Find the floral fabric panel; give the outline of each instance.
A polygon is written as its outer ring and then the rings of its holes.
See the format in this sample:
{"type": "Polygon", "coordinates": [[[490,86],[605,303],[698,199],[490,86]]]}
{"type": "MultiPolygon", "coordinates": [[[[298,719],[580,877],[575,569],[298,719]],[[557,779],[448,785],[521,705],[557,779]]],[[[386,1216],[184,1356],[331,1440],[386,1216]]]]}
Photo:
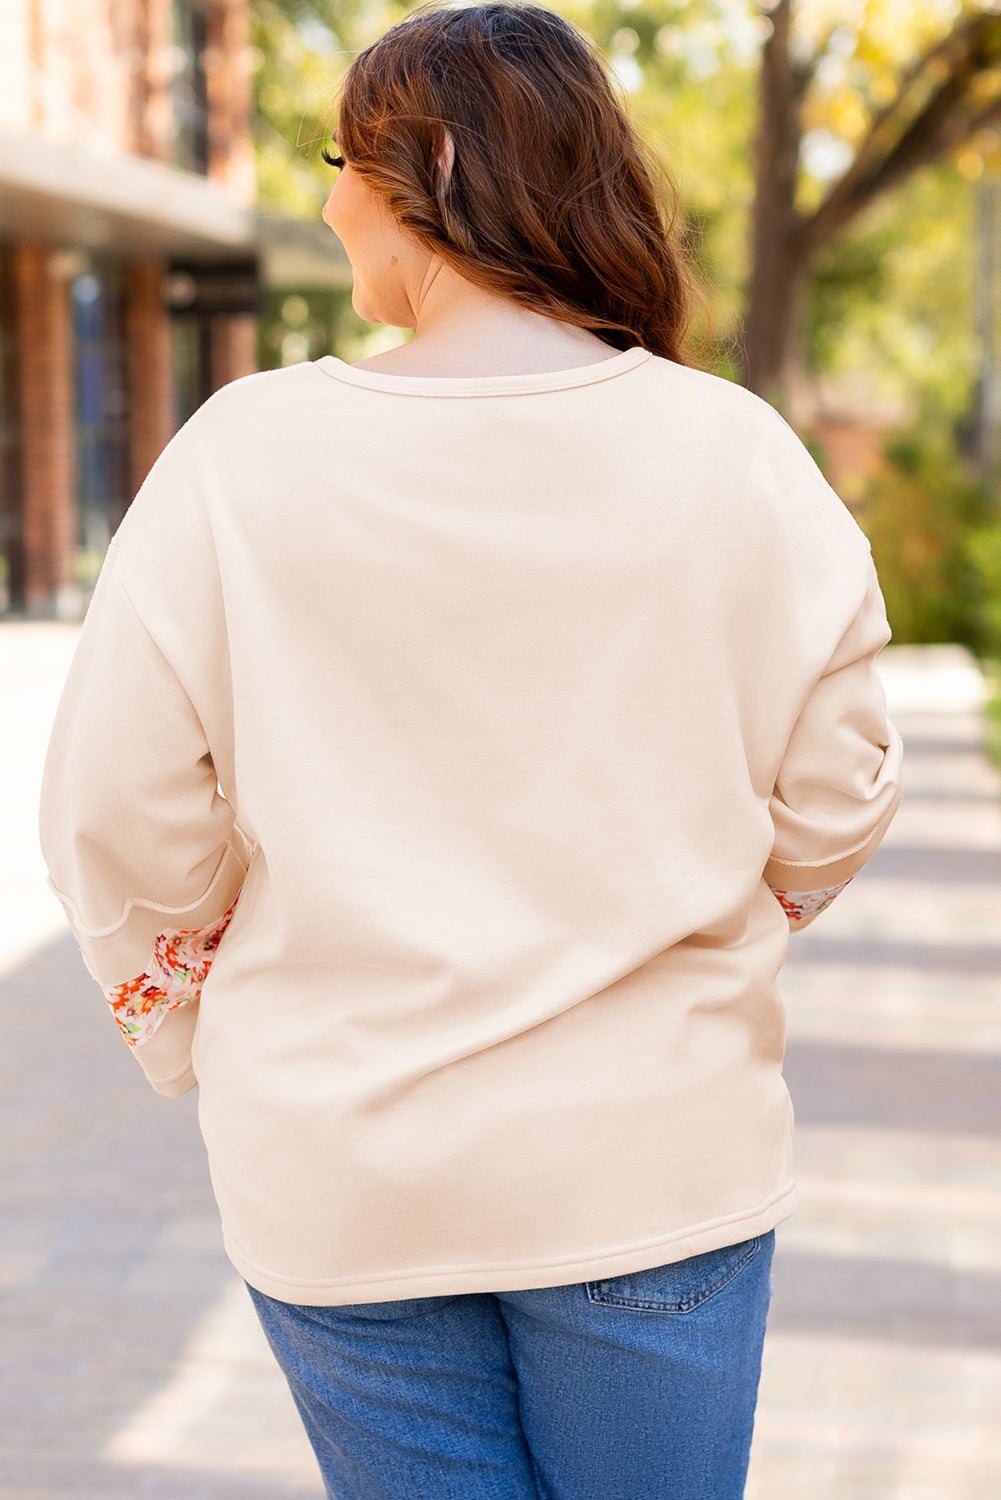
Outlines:
{"type": "Polygon", "coordinates": [[[805,892],[788,891],[770,887],[786,913],[790,923],[795,923],[816,915],[827,909],[838,895],[850,883],[850,879],[834,886],[818,890],[805,892]]]}
{"type": "Polygon", "coordinates": [[[139,1046],[154,1034],[169,1011],[198,998],[212,963],[215,951],[231,918],[239,897],[239,893],[221,917],[197,930],[167,929],[157,935],[148,969],[135,978],[103,991],[126,1041],[132,1046],[139,1046]]]}

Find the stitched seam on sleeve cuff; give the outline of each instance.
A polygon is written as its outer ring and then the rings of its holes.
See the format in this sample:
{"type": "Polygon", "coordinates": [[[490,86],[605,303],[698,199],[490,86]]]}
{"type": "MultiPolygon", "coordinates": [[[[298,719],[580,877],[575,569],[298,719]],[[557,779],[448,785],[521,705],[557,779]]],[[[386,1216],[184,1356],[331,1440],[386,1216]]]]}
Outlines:
{"type": "Polygon", "coordinates": [[[75,902],[57,887],[50,876],[47,881],[48,886],[71,914],[71,920],[75,930],[87,939],[98,940],[113,936],[124,927],[133,909],[137,908],[154,911],[167,915],[179,915],[195,909],[206,901],[221,879],[230,853],[242,869],[245,868],[231,841],[226,846],[210,884],[201,895],[191,902],[181,906],[171,906],[145,897],[125,897],[121,917],[113,924],[103,929],[91,929],[83,923],[75,902]]]}

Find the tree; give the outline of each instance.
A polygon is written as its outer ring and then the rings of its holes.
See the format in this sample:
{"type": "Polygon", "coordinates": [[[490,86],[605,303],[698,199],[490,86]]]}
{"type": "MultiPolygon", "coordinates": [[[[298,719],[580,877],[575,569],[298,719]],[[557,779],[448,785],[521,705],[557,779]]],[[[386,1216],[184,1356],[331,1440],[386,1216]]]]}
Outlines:
{"type": "MultiPolygon", "coordinates": [[[[254,129],[258,206],[267,211],[316,221],[332,180],[330,169],[319,160],[319,148],[330,140],[333,94],[356,50],[368,42],[375,18],[370,0],[250,0],[253,78],[255,102],[254,129]]],[[[395,14],[386,17],[386,26],[397,18],[395,14]]]]}
{"type": "Polygon", "coordinates": [[[881,5],[869,4],[858,28],[839,18],[819,46],[808,52],[793,36],[794,0],[760,7],[771,28],[762,50],[755,158],[755,189],[751,219],[751,267],[744,324],[743,381],[766,399],[780,402],[800,370],[804,301],[812,264],[819,250],[872,203],[922,167],[968,143],[982,141],[985,154],[999,154],[998,138],[988,128],[1001,120],[1001,4],[965,6],[949,30],[928,40],[915,57],[894,76],[889,69],[888,45],[880,49],[866,29],[881,5]],[[853,147],[850,161],[819,202],[805,209],[797,200],[803,140],[811,109],[815,122],[827,113],[836,124],[840,104],[842,128],[830,132],[832,139],[853,147]],[[856,77],[848,84],[857,99],[854,111],[845,111],[835,89],[821,105],[809,96],[827,58],[845,58],[847,40],[856,59],[856,77]]]}

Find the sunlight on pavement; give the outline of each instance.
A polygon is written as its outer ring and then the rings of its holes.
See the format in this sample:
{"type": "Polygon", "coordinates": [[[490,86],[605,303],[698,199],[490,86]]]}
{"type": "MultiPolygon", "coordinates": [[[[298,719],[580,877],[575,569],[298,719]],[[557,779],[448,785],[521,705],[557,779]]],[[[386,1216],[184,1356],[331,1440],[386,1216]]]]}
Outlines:
{"type": "MultiPolygon", "coordinates": [[[[822,929],[817,922],[809,930],[811,942],[819,936],[827,940],[875,937],[882,943],[910,942],[931,948],[938,944],[981,945],[989,943],[1001,946],[1001,910],[997,886],[927,880],[920,883],[880,877],[874,870],[864,871],[823,916],[827,919],[822,929]]],[[[800,946],[799,934],[790,939],[789,958],[795,962],[800,946]]]]}
{"type": "Polygon", "coordinates": [[[878,668],[885,687],[891,714],[909,712],[953,713],[982,707],[988,695],[983,677],[970,653],[962,646],[942,645],[938,646],[891,646],[878,658],[878,668]]]}
{"type": "Polygon", "coordinates": [[[774,1500],[785,1495],[800,1500],[996,1500],[1001,1491],[1001,1354],[985,1351],[889,1344],[877,1341],[771,1333],[766,1341],[753,1462],[744,1500],[774,1500]]]}
{"type": "Polygon", "coordinates": [[[808,1251],[826,1255],[935,1264],[961,1270],[981,1270],[1001,1276],[1001,1147],[995,1137],[949,1137],[917,1131],[805,1124],[798,1127],[794,1148],[801,1209],[778,1228],[783,1251],[808,1251]]]}
{"type": "Polygon", "coordinates": [[[128,1466],[170,1468],[215,1472],[228,1477],[251,1476],[301,1482],[300,1494],[321,1497],[324,1492],[315,1461],[291,1397],[261,1329],[242,1281],[234,1279],[192,1332],[169,1383],[143,1404],[100,1454],[103,1461],[128,1466]]]}
{"type": "Polygon", "coordinates": [[[778,1227],[772,1300],[746,1500],[772,1500],[779,1494],[821,1500],[991,1500],[1001,1494],[1001,1142],[992,1130],[1001,1071],[1001,778],[982,752],[984,680],[965,649],[894,647],[879,660],[890,709],[904,739],[904,801],[874,861],[815,924],[792,941],[780,985],[787,1012],[790,1074],[797,1117],[793,1146],[800,1210],[778,1227]]]}
{"type": "Polygon", "coordinates": [[[959,986],[948,972],[917,973],[912,969],[888,966],[880,969],[877,985],[862,967],[833,963],[788,965],[783,992],[790,1029],[799,1038],[865,1042],[870,1045],[1001,1055],[1001,977],[965,974],[959,986]]]}

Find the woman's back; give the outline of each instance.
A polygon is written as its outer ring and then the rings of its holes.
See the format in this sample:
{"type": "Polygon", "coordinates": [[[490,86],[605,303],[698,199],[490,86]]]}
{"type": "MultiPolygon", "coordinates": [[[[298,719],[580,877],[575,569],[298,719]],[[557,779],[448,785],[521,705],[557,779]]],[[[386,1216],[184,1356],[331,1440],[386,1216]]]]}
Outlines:
{"type": "Polygon", "coordinates": [[[784,1019],[775,986],[789,924],[772,888],[803,893],[840,884],[862,866],[896,806],[898,750],[871,662],[888,635],[866,541],[791,429],[765,402],[727,381],[634,348],[597,363],[547,374],[432,379],[359,369],[332,358],[240,380],[210,400],[164,452],[117,534],[87,620],[77,683],[123,750],[113,771],[78,744],[71,783],[77,839],[59,840],[66,806],[50,788],[48,850],[55,886],[88,904],[81,925],[111,934],[86,948],[99,979],[140,972],[156,922],[140,899],[156,883],[168,905],[187,909],[214,869],[234,902],[198,1004],[164,1009],[136,1054],[162,1093],[201,1085],[200,1114],[230,1257],[256,1288],[293,1302],[331,1304],[568,1283],[686,1257],[764,1232],[794,1211],[790,1104],[781,1073],[784,1019]],[[124,806],[157,799],[168,847],[132,850],[124,834],[77,892],[74,850],[113,773],[124,806]],[[158,717],[202,730],[225,800],[183,832],[193,789],[164,775],[158,717]],[[106,670],[87,671],[88,644],[110,630],[135,667],[142,703],[106,670]],[[119,920],[123,882],[139,902],[119,920]]]}

